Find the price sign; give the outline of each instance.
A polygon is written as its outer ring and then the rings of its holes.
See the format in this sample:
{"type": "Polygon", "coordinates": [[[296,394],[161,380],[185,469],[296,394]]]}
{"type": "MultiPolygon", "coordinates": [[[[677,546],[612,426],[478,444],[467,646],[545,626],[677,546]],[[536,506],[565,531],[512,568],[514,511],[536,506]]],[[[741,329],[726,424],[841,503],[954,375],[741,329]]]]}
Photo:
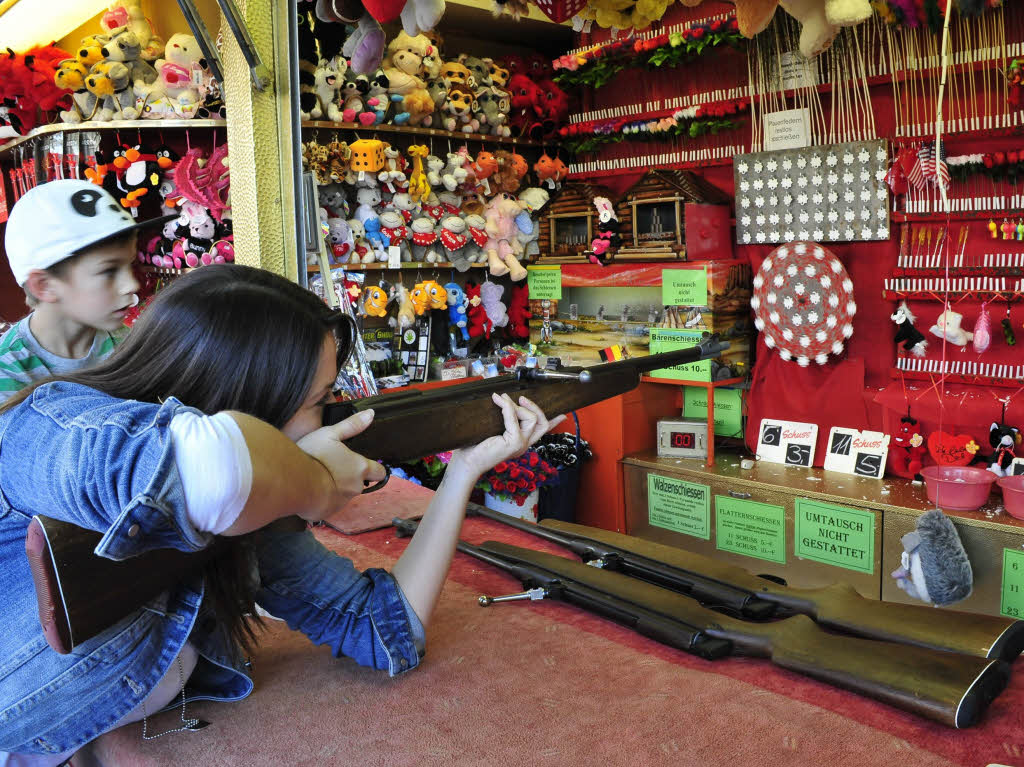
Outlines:
{"type": "Polygon", "coordinates": [[[761,422],[757,452],[758,459],[774,463],[810,467],[813,460],[817,434],[817,425],[798,422],[791,422],[765,418],[761,422]]]}
{"type": "Polygon", "coordinates": [[[824,464],[826,470],[881,479],[884,472],[890,437],[879,432],[863,431],[841,427],[833,427],[830,432],[824,464]]]}
{"type": "Polygon", "coordinates": [[[1008,617],[1018,619],[1024,619],[1024,551],[1006,548],[1004,554],[1002,585],[1001,614],[1008,617]]]}
{"type": "Polygon", "coordinates": [[[561,269],[557,266],[553,267],[547,266],[540,267],[530,266],[528,270],[528,288],[530,300],[537,299],[560,300],[562,296],[561,269]]]}
{"type": "Polygon", "coordinates": [[[706,265],[693,269],[662,269],[662,304],[666,306],[708,306],[706,265]]]}
{"type": "MultiPolygon", "coordinates": [[[[655,354],[674,351],[692,346],[699,343],[703,335],[702,331],[670,328],[653,328],[649,329],[649,354],[655,354]]],[[[655,377],[694,381],[711,381],[711,360],[702,360],[694,363],[686,363],[652,371],[651,375],[655,377]]]]}
{"type": "Polygon", "coordinates": [[[716,531],[716,548],[738,554],[783,564],[786,562],[785,530],[785,508],[780,506],[717,495],[715,499],[716,531]]]}
{"type": "Polygon", "coordinates": [[[660,527],[706,540],[710,539],[710,486],[693,483],[648,473],[648,493],[649,521],[652,526],[660,527]]]}

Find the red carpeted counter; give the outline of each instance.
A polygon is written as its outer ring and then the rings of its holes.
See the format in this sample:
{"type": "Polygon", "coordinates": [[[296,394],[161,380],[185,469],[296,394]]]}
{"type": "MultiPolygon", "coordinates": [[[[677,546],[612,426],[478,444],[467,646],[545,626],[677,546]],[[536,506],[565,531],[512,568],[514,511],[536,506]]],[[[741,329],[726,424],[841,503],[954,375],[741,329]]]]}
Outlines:
{"type": "MultiPolygon", "coordinates": [[[[568,606],[548,601],[504,604],[481,609],[475,596],[520,591],[519,583],[484,564],[458,553],[434,618],[427,630],[427,654],[420,668],[394,679],[334,657],[279,624],[272,625],[254,659],[255,693],[238,704],[197,703],[188,710],[212,723],[203,730],[143,742],[139,723],[104,736],[89,753],[99,764],[138,767],[202,764],[232,767],[351,765],[378,766],[609,765],[827,765],[945,767],[1024,763],[1024,662],[1017,660],[1013,681],[976,729],[957,732],[758,661],[738,658],[707,662],[642,638],[631,631],[568,606]]],[[[317,533],[325,544],[364,567],[390,565],[407,544],[386,529],[351,537],[327,531],[317,533]]],[[[478,543],[489,539],[560,552],[531,537],[486,520],[470,519],[464,525],[463,538],[478,543]]],[[[162,713],[150,723],[157,731],[176,726],[181,710],[162,713]]],[[[76,756],[74,767],[90,764],[76,756]]]]}

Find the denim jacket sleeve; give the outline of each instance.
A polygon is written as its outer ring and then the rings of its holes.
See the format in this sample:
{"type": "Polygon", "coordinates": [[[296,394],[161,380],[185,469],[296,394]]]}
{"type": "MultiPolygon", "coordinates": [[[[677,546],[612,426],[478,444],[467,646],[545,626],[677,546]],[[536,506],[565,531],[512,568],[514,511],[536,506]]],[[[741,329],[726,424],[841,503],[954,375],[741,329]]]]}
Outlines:
{"type": "Polygon", "coordinates": [[[258,536],[256,550],[261,586],[257,594],[257,603],[272,615],[285,621],[290,628],[301,631],[315,644],[328,644],[335,657],[348,656],[360,664],[388,671],[392,676],[418,666],[423,643],[423,628],[390,572],[375,568],[360,572],[350,560],[328,550],[308,530],[301,532],[264,531],[258,536]]]}
{"type": "Polygon", "coordinates": [[[188,519],[181,484],[167,427],[175,414],[185,411],[197,412],[173,398],[159,404],[120,400],[84,386],[61,381],[39,386],[30,397],[0,417],[0,487],[5,503],[27,515],[43,514],[103,533],[95,553],[118,561],[157,548],[171,548],[194,552],[207,546],[212,536],[193,527],[188,519]]]}

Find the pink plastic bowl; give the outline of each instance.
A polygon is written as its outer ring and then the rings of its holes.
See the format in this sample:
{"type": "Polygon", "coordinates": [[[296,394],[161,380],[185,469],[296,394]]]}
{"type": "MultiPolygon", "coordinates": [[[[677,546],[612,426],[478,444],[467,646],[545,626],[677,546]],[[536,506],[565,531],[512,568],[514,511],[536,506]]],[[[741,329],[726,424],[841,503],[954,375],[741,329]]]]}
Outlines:
{"type": "Polygon", "coordinates": [[[998,478],[997,482],[1002,490],[1004,502],[1004,507],[1008,514],[1019,519],[1024,519],[1024,475],[1018,475],[998,478]]]}
{"type": "Polygon", "coordinates": [[[985,504],[990,494],[992,485],[998,476],[984,469],[965,466],[932,466],[924,467],[921,472],[925,479],[928,499],[940,508],[958,511],[973,511],[985,504]]]}

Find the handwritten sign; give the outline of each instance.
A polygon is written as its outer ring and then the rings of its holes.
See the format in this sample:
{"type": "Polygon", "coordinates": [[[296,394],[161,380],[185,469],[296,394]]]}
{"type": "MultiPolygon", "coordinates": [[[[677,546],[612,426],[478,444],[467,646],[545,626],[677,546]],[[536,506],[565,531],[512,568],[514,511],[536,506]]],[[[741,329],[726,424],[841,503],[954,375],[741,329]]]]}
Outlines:
{"type": "Polygon", "coordinates": [[[1024,551],[1006,548],[1004,552],[1002,583],[1001,614],[1008,617],[1020,619],[1024,618],[1024,551]]]}
{"type": "MultiPolygon", "coordinates": [[[[657,328],[652,327],[649,331],[649,350],[652,355],[687,348],[700,342],[703,335],[702,331],[668,328],[657,328]]],[[[698,362],[681,364],[666,368],[655,370],[650,373],[651,377],[679,380],[710,382],[711,378],[711,360],[703,360],[698,362]]]]}
{"type": "Polygon", "coordinates": [[[530,299],[537,299],[560,300],[562,296],[562,287],[561,268],[557,266],[529,266],[528,271],[528,287],[530,299]]]}
{"type": "Polygon", "coordinates": [[[817,434],[817,424],[783,421],[766,418],[761,421],[757,451],[758,460],[781,464],[810,467],[814,456],[817,434]]]}
{"type": "Polygon", "coordinates": [[[715,495],[716,547],[721,550],[782,564],[786,563],[785,528],[785,509],[781,506],[715,495]]]}
{"type": "Polygon", "coordinates": [[[880,432],[864,431],[842,427],[833,427],[830,432],[827,444],[824,466],[826,470],[881,479],[884,473],[890,437],[880,432]]]}
{"type": "Polygon", "coordinates": [[[648,497],[649,521],[651,525],[707,540],[710,538],[710,486],[698,484],[653,474],[648,474],[648,497]]]}
{"type": "Polygon", "coordinates": [[[935,431],[928,435],[927,444],[929,453],[937,464],[951,466],[964,466],[971,463],[978,449],[978,444],[969,434],[960,434],[954,435],[939,431],[935,431]]]}
{"type": "Polygon", "coordinates": [[[875,515],[869,512],[801,498],[795,500],[794,548],[795,556],[872,575],[874,568],[875,515]]]}
{"type": "Polygon", "coordinates": [[[810,122],[810,111],[806,108],[802,108],[768,113],[764,115],[764,147],[765,151],[802,148],[810,146],[811,141],[810,122]]]}
{"type": "MultiPolygon", "coordinates": [[[[714,430],[716,435],[728,437],[742,437],[742,390],[720,388],[715,390],[714,405],[714,430]]],[[[693,418],[706,419],[707,411],[707,390],[699,387],[684,387],[684,403],[683,414],[684,418],[693,418]]]]}
{"type": "Polygon", "coordinates": [[[694,269],[662,269],[662,304],[666,306],[708,306],[707,285],[707,274],[705,265],[694,269]]]}

